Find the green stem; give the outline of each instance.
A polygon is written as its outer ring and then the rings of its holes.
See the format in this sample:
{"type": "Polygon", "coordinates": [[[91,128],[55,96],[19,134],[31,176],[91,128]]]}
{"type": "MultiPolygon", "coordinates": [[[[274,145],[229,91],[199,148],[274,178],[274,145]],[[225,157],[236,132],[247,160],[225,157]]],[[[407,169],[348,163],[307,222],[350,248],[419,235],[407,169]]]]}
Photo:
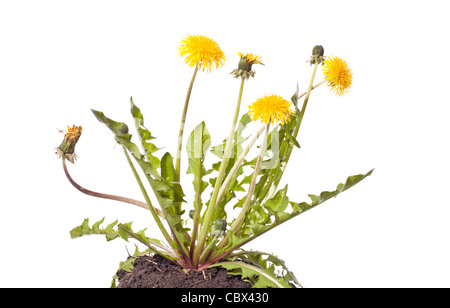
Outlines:
{"type": "MultiPolygon", "coordinates": [[[[280,168],[275,170],[278,174],[277,176],[273,175],[273,178],[278,179],[271,185],[267,185],[265,190],[263,196],[267,194],[265,200],[272,198],[278,186],[282,176],[285,170],[291,154],[294,147],[293,143],[290,142],[287,147],[280,150],[280,157],[284,157],[284,164],[281,164],[280,168]]],[[[303,105],[299,115],[299,122],[294,131],[292,137],[297,138],[299,131],[303,118],[312,89],[313,89],[326,82],[323,81],[313,86],[313,84],[315,77],[318,65],[318,61],[315,61],[314,67],[310,82],[307,91],[299,96],[299,98],[305,95],[305,97],[303,105]]]]}
{"type": "Polygon", "coordinates": [[[261,147],[260,153],[257,160],[251,183],[248,194],[245,201],[240,213],[231,226],[227,234],[224,238],[219,244],[218,247],[223,247],[227,242],[230,234],[235,234],[236,232],[241,226],[245,219],[245,216],[250,205],[253,195],[256,183],[256,181],[259,171],[261,163],[266,147],[268,137],[268,133],[270,125],[270,122],[266,126],[265,133],[261,147]]]}
{"type": "Polygon", "coordinates": [[[219,194],[217,199],[220,200],[223,196],[229,185],[233,177],[251,148],[259,137],[263,132],[265,130],[265,126],[263,126],[252,138],[249,142],[247,146],[236,161],[232,168],[228,174],[221,187],[220,186],[219,194]]]}
{"type": "Polygon", "coordinates": [[[223,158],[220,166],[219,171],[215,184],[213,192],[211,197],[210,202],[207,208],[204,221],[199,236],[198,242],[194,250],[193,259],[194,264],[197,265],[198,260],[201,252],[205,243],[206,239],[211,223],[213,215],[218,199],[217,199],[219,191],[221,186],[227,164],[230,157],[231,152],[232,148],[232,142],[234,137],[236,125],[240,109],[242,97],[245,78],[241,76],[241,81],[238,99],[236,107],[233,121],[228,138],[226,144],[223,158]]]}
{"type": "Polygon", "coordinates": [[[180,175],[181,159],[182,145],[184,130],[186,116],[190,98],[193,86],[198,70],[198,62],[195,67],[194,71],[188,90],[185,101],[182,117],[181,119],[179,132],[177,148],[176,163],[176,173],[177,179],[180,183],[180,175]]]}
{"type": "Polygon", "coordinates": [[[153,206],[148,195],[136,170],[127,152],[126,147],[122,146],[126,157],[129,164],[136,179],[150,211],[154,219],[160,230],[164,236],[169,245],[171,244],[173,240],[172,239],[159,218],[154,207],[153,206]]]}
{"type": "Polygon", "coordinates": [[[207,257],[208,257],[214,245],[217,241],[220,235],[215,235],[213,239],[211,241],[205,248],[202,252],[200,256],[199,261],[201,263],[203,263],[206,258],[207,257]]]}

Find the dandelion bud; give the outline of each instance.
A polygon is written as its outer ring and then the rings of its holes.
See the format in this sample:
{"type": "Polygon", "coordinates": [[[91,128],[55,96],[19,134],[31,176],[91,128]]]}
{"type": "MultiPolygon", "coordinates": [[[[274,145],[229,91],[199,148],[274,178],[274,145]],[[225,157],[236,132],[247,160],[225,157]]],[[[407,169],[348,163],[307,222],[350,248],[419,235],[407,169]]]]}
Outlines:
{"type": "Polygon", "coordinates": [[[315,45],[312,51],[312,55],[310,61],[311,66],[317,62],[319,64],[323,62],[324,50],[324,48],[320,45],[315,45]]]}
{"type": "Polygon", "coordinates": [[[225,219],[218,218],[214,223],[212,227],[212,234],[215,235],[219,235],[223,234],[226,230],[227,227],[227,223],[225,219]]]}

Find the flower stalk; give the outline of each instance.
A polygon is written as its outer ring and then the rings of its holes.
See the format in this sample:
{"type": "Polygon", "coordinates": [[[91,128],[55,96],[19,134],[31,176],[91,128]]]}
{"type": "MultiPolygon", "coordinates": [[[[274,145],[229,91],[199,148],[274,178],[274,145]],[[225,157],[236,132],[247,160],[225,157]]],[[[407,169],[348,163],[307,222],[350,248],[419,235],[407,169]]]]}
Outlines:
{"type": "Polygon", "coordinates": [[[169,244],[172,243],[172,239],[159,218],[155,208],[154,208],[152,204],[145,188],[131,160],[125,147],[123,146],[122,146],[124,153],[137,182],[145,199],[149,209],[158,227],[162,233],[164,237],[169,244]]]}
{"type": "MultiPolygon", "coordinates": [[[[226,237],[224,238],[223,243],[225,244],[228,240],[230,234],[235,234],[236,232],[241,226],[245,218],[245,216],[250,205],[253,195],[256,183],[257,178],[264,153],[266,149],[268,134],[270,123],[265,125],[265,131],[259,155],[258,156],[253,175],[250,187],[245,201],[240,213],[231,226],[229,231],[226,237]]],[[[220,248],[223,244],[219,244],[220,248]]]]}
{"type": "MultiPolygon", "coordinates": [[[[138,206],[145,209],[148,209],[148,205],[146,203],[136,200],[120,196],[96,192],[85,188],[78,184],[71,176],[66,165],[66,159],[65,155],[62,159],[63,169],[67,178],[72,185],[78,190],[83,193],[90,196],[122,202],[138,206]]],[[[164,217],[163,213],[158,209],[156,209],[157,213],[162,217],[164,217]]]]}
{"type": "Polygon", "coordinates": [[[186,97],[180,124],[180,125],[177,148],[176,160],[176,164],[175,169],[177,179],[180,183],[180,176],[181,160],[182,144],[185,124],[188,107],[192,90],[193,86],[199,67],[199,63],[198,62],[195,66],[194,72],[190,82],[186,97]]]}
{"type": "Polygon", "coordinates": [[[220,200],[224,195],[233,177],[248,153],[250,149],[263,132],[265,130],[265,126],[263,126],[252,138],[249,142],[245,149],[241,154],[231,169],[219,190],[219,195],[217,199],[220,200]]]}
{"type": "Polygon", "coordinates": [[[193,257],[193,261],[196,265],[205,244],[206,238],[208,234],[212,220],[214,210],[218,201],[218,196],[219,192],[227,165],[231,155],[233,136],[234,138],[235,129],[239,114],[243,91],[244,85],[246,78],[242,76],[241,80],[239,93],[232,124],[231,126],[229,135],[227,139],[224,153],[222,161],[220,166],[219,171],[214,188],[209,204],[207,208],[204,221],[201,230],[199,234],[198,242],[194,250],[193,257]]]}
{"type": "MultiPolygon", "coordinates": [[[[281,179],[282,175],[283,175],[292,152],[294,147],[294,143],[289,143],[287,147],[280,149],[280,156],[284,158],[285,163],[281,165],[279,169],[274,171],[281,175],[276,178],[278,178],[273,184],[267,186],[269,190],[266,196],[266,200],[272,198],[275,193],[281,179]]],[[[315,61],[313,70],[309,85],[307,90],[305,94],[305,97],[302,108],[299,115],[299,121],[295,128],[294,132],[292,136],[295,138],[297,138],[302,121],[306,110],[307,104],[309,100],[310,94],[313,88],[313,85],[319,61],[315,61]]],[[[317,84],[318,86],[324,82],[317,84]]]]}

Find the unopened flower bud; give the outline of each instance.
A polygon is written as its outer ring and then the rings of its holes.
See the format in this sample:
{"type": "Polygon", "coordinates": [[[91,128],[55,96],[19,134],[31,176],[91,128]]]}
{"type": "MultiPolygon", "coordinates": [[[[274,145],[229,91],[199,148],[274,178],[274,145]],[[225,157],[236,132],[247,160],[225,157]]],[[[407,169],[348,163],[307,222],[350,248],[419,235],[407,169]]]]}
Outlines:
{"type": "Polygon", "coordinates": [[[318,64],[323,63],[324,49],[321,45],[315,45],[312,51],[312,55],[310,61],[311,66],[317,62],[318,64]]]}

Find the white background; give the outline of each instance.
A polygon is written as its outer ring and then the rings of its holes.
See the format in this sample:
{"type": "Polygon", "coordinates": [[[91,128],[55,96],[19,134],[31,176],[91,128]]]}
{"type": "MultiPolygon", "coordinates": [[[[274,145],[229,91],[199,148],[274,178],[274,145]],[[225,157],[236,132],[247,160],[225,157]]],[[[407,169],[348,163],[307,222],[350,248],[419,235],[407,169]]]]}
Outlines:
{"type": "MultiPolygon", "coordinates": [[[[110,1],[1,1],[0,6],[1,199],[0,212],[0,241],[1,287],[109,287],[114,272],[134,246],[119,239],[108,243],[101,237],[94,236],[71,240],[68,232],[88,217],[94,222],[106,216],[106,221],[134,222],[135,230],[148,227],[149,236],[160,237],[148,212],[134,206],[90,197],[80,193],[69,184],[53,151],[64,137],[58,130],[72,124],[83,125],[83,134],[77,146],[78,163],[69,166],[72,176],[86,188],[143,200],[120,147],[116,146],[112,134],[92,115],[90,108],[100,110],[113,119],[126,122],[133,127],[129,109],[130,95],[145,114],[146,125],[157,138],[155,144],[174,154],[180,116],[192,70],[178,54],[177,47],[186,35],[202,34],[214,38],[228,58],[225,66],[208,74],[200,72],[195,83],[188,114],[185,137],[199,122],[205,120],[215,145],[227,136],[240,84],[229,74],[237,65],[239,51],[259,54],[266,66],[254,66],[257,75],[246,83],[241,113],[247,112],[247,105],[264,94],[277,94],[289,99],[298,84],[301,90],[306,89],[313,69],[306,62],[314,45],[323,44],[327,56],[338,56],[347,61],[353,72],[352,92],[342,97],[336,96],[324,85],[313,91],[299,137],[302,149],[294,152],[282,185],[289,183],[288,197],[297,202],[309,200],[306,194],[332,190],[349,176],[375,169],[372,175],[348,191],[270,232],[245,247],[274,253],[281,257],[305,287],[450,287],[449,202],[449,110],[448,85],[449,23],[444,1],[158,1],[110,1]]],[[[189,195],[192,177],[184,175],[185,192],[189,195]]],[[[316,82],[324,79],[320,70],[316,82]]]]}

